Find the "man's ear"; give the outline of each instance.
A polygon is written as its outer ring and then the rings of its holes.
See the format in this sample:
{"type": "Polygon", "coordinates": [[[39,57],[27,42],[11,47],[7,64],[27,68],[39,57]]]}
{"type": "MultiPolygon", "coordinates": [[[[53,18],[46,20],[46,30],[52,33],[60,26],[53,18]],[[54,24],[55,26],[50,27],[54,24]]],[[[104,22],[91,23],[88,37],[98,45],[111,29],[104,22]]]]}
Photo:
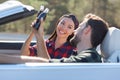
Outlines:
{"type": "Polygon", "coordinates": [[[84,29],[84,33],[87,34],[91,32],[91,26],[89,25],[84,29]]]}

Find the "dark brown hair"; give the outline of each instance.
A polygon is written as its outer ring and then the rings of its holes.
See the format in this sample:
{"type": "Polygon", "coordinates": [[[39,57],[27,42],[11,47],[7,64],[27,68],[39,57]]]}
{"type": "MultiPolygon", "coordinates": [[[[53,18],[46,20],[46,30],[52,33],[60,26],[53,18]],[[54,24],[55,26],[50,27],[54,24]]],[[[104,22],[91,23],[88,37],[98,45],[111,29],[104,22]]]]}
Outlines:
{"type": "MultiPolygon", "coordinates": [[[[71,14],[66,14],[61,17],[59,19],[56,24],[56,27],[60,21],[65,17],[72,19],[74,23],[75,28],[73,29],[76,29],[78,27],[79,23],[79,22],[75,15],[71,14]]],[[[56,29],[55,29],[51,36],[47,39],[49,40],[55,40],[57,36],[56,29]]],[[[68,35],[67,41],[68,41],[72,38],[74,34],[73,34],[69,36],[68,35]]]]}
{"type": "Polygon", "coordinates": [[[87,24],[88,26],[89,24],[92,29],[91,38],[91,40],[92,46],[96,48],[103,40],[108,30],[108,26],[109,27],[107,22],[105,21],[101,18],[95,15],[90,13],[91,14],[87,14],[85,17],[85,19],[88,19],[87,24]]]}

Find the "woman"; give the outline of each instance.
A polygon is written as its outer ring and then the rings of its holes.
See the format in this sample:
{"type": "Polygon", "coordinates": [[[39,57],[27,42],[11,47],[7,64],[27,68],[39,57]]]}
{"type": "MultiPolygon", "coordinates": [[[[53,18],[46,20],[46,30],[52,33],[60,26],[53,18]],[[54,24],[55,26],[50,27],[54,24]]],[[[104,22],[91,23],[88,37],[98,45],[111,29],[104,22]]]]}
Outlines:
{"type": "MultiPolygon", "coordinates": [[[[66,15],[68,14],[64,15],[57,21],[57,25],[55,26],[57,26],[55,30],[52,34],[48,39],[49,40],[44,41],[46,42],[46,46],[48,51],[48,53],[50,57],[51,58],[55,58],[60,59],[58,58],[66,57],[66,58],[70,56],[72,52],[73,54],[76,48],[71,45],[69,41],[72,37],[75,29],[77,28],[79,23],[76,17],[72,14],[70,14],[66,15]]],[[[23,45],[22,50],[21,48],[22,54],[23,55],[38,56],[37,49],[38,49],[40,48],[35,45],[34,46],[30,46],[30,43],[35,33],[34,28],[32,32],[26,41],[23,45]]]]}

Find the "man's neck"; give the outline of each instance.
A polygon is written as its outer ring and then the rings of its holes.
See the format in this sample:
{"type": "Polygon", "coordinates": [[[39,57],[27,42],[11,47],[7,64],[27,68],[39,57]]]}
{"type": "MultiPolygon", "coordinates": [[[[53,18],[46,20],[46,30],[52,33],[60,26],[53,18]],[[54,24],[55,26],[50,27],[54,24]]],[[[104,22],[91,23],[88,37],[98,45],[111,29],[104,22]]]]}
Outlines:
{"type": "Polygon", "coordinates": [[[84,42],[86,41],[78,43],[77,47],[78,51],[77,50],[78,53],[87,49],[92,48],[92,46],[90,42],[84,42]]]}

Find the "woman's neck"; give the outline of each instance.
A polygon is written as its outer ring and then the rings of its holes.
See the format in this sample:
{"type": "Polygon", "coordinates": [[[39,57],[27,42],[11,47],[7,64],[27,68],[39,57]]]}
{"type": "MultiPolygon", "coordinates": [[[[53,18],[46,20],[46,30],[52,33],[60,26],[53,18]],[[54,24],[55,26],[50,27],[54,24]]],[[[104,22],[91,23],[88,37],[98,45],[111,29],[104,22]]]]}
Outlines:
{"type": "Polygon", "coordinates": [[[68,39],[60,38],[57,37],[55,41],[55,49],[58,48],[64,44],[67,40],[68,39]]]}

